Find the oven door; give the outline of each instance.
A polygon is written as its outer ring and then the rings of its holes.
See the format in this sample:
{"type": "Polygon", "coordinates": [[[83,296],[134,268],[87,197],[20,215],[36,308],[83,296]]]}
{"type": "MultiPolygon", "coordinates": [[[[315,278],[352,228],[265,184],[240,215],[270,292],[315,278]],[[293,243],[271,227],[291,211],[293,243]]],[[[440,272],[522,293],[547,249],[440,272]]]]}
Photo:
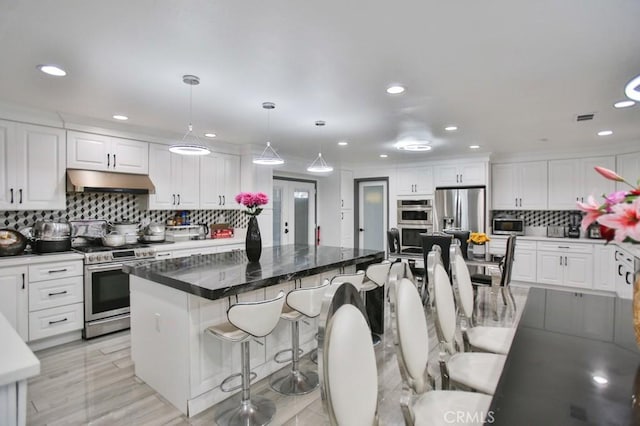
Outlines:
{"type": "Polygon", "coordinates": [[[408,248],[418,247],[422,247],[421,239],[419,233],[425,233],[432,232],[432,227],[400,227],[399,230],[400,232],[401,250],[404,250],[408,248]]]}
{"type": "Polygon", "coordinates": [[[432,224],[433,217],[432,216],[432,209],[428,208],[420,207],[404,207],[398,209],[398,215],[397,219],[400,226],[405,225],[424,226],[432,224]]]}
{"type": "Polygon", "coordinates": [[[93,321],[110,317],[121,314],[130,313],[129,283],[129,275],[122,271],[123,263],[111,263],[109,264],[85,266],[85,322],[93,321]]]}

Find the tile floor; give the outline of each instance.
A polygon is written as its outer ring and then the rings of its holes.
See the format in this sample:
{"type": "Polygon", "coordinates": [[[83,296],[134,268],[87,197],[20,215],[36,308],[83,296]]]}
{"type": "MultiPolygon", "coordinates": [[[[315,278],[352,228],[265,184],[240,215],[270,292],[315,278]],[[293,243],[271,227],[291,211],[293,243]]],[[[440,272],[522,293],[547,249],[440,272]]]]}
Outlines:
{"type": "MultiPolygon", "coordinates": [[[[88,341],[78,341],[35,353],[41,361],[41,375],[30,380],[28,387],[29,402],[27,420],[27,425],[73,425],[77,424],[106,425],[193,425],[214,424],[215,406],[192,418],[187,418],[152,389],[134,375],[134,368],[130,355],[130,340],[128,330],[88,341]]],[[[379,385],[379,414],[381,425],[400,425],[404,424],[399,404],[401,381],[393,343],[392,332],[388,323],[381,343],[375,347],[378,365],[379,385]]],[[[272,425],[329,425],[318,390],[303,396],[293,397],[279,395],[270,389],[265,379],[252,385],[252,393],[263,395],[275,401],[277,406],[277,412],[272,425]]],[[[478,299],[479,323],[487,325],[507,325],[518,321],[521,313],[521,308],[513,315],[498,303],[500,315],[497,320],[490,315],[486,315],[491,297],[488,291],[480,291],[478,299]]],[[[431,312],[427,311],[431,345],[430,360],[436,360],[438,355],[436,336],[431,312]]],[[[518,308],[524,306],[528,290],[524,288],[512,287],[518,308]]],[[[303,357],[302,367],[316,368],[307,357],[303,357]]]]}

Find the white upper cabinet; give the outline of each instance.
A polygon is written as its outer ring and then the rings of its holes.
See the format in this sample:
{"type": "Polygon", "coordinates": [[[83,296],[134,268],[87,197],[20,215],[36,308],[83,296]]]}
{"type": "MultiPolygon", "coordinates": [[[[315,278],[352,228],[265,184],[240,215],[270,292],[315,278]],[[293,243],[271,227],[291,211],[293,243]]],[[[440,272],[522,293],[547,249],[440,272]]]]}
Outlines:
{"type": "Polygon", "coordinates": [[[407,196],[418,195],[430,195],[434,194],[434,188],[433,167],[413,167],[411,168],[397,168],[397,195],[407,196]]]}
{"type": "Polygon", "coordinates": [[[149,143],[113,137],[72,131],[67,131],[67,167],[70,168],[138,174],[147,174],[149,170],[149,143]]]}
{"type": "Polygon", "coordinates": [[[340,170],[340,192],[341,204],[340,208],[342,209],[353,210],[354,194],[354,183],[353,172],[348,170],[340,170]]]}
{"type": "Polygon", "coordinates": [[[169,146],[157,144],[150,144],[149,153],[149,176],[153,183],[156,190],[155,194],[149,194],[148,209],[155,210],[199,209],[200,159],[196,156],[186,156],[169,153],[169,146]]]}
{"type": "Polygon", "coordinates": [[[66,209],[65,184],[65,137],[64,130],[42,126],[0,121],[0,192],[0,209],[7,210],[62,210],[66,209]]]}
{"type": "Polygon", "coordinates": [[[547,206],[547,161],[540,161],[538,162],[533,162],[498,164],[492,165],[492,194],[493,200],[492,205],[494,210],[524,210],[545,209],[547,206]]]}
{"type": "MultiPolygon", "coordinates": [[[[636,185],[638,179],[640,179],[640,151],[635,153],[620,155],[616,156],[616,170],[618,174],[627,180],[630,184],[636,185]]],[[[623,190],[627,191],[631,188],[627,184],[620,182],[616,184],[617,186],[617,190],[623,190]]]]}
{"type": "Polygon", "coordinates": [[[236,155],[223,154],[214,152],[209,155],[200,157],[200,205],[202,209],[237,209],[241,207],[236,203],[234,198],[240,191],[240,157],[236,155]]]}
{"type": "Polygon", "coordinates": [[[614,182],[606,179],[593,170],[595,166],[601,166],[610,169],[615,169],[615,159],[613,156],[598,157],[578,159],[549,161],[549,209],[568,209],[573,210],[577,209],[576,202],[586,202],[590,194],[600,201],[603,194],[608,194],[614,191],[615,187],[614,182]]]}
{"type": "Polygon", "coordinates": [[[435,183],[435,187],[455,186],[486,185],[485,169],[485,162],[472,162],[470,163],[460,163],[448,165],[439,165],[434,167],[435,183]]]}

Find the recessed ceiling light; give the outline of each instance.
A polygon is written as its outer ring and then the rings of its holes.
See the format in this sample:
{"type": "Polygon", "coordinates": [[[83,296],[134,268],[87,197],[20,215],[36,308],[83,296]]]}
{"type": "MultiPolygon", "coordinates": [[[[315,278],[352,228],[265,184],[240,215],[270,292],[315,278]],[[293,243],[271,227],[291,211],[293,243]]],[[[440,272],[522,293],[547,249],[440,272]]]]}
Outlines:
{"type": "Polygon", "coordinates": [[[640,75],[638,75],[629,82],[625,87],[625,95],[630,99],[636,101],[640,101],[640,75]]]}
{"type": "Polygon", "coordinates": [[[128,120],[128,117],[124,115],[121,115],[117,114],[112,116],[114,119],[124,121],[128,120]]]}
{"type": "Polygon", "coordinates": [[[404,92],[405,90],[406,89],[402,86],[398,85],[393,85],[391,86],[390,86],[386,89],[387,93],[392,94],[400,94],[404,92]]]}
{"type": "Polygon", "coordinates": [[[347,146],[348,144],[349,143],[345,141],[342,141],[338,142],[338,145],[341,146],[347,146]]]}
{"type": "Polygon", "coordinates": [[[478,145],[470,145],[469,148],[472,149],[478,149],[481,147],[478,145]]]}
{"type": "Polygon", "coordinates": [[[430,151],[432,148],[429,141],[407,140],[397,142],[394,146],[399,150],[412,151],[416,152],[417,151],[430,151]]]}
{"type": "Polygon", "coordinates": [[[37,67],[40,71],[49,75],[56,76],[66,76],[66,71],[59,67],[55,65],[48,65],[44,64],[46,65],[38,65],[37,67]]]}
{"type": "Polygon", "coordinates": [[[613,134],[613,131],[609,130],[604,130],[599,132],[598,131],[598,136],[608,136],[613,134]]]}
{"type": "Polygon", "coordinates": [[[215,138],[216,136],[216,134],[214,133],[205,133],[204,136],[208,138],[215,138]]]}
{"type": "Polygon", "coordinates": [[[454,131],[458,130],[458,127],[456,126],[449,126],[445,127],[445,130],[448,131],[454,131]]]}
{"type": "Polygon", "coordinates": [[[386,158],[389,156],[386,154],[380,154],[379,157],[382,158],[386,158]]]}
{"type": "Polygon", "coordinates": [[[603,385],[608,384],[608,379],[605,378],[605,377],[597,375],[593,375],[592,378],[594,382],[600,385],[603,385]]]}
{"type": "Polygon", "coordinates": [[[623,108],[634,106],[636,102],[632,100],[625,100],[621,101],[615,102],[613,106],[618,109],[623,108]]]}

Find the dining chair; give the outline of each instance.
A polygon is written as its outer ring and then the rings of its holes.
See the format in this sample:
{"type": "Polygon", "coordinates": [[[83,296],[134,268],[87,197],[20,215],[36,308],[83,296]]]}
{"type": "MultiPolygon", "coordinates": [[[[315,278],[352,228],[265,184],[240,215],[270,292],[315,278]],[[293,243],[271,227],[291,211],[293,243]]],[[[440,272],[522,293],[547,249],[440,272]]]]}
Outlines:
{"type": "Polygon", "coordinates": [[[443,232],[453,236],[453,238],[458,240],[459,242],[461,252],[464,259],[468,259],[468,251],[469,245],[468,241],[470,236],[471,231],[455,230],[446,230],[443,232]]]}
{"type": "Polygon", "coordinates": [[[449,249],[453,239],[453,235],[442,233],[433,234],[421,233],[420,235],[423,251],[423,257],[425,268],[424,286],[422,297],[428,307],[433,307],[433,278],[429,274],[428,262],[429,262],[428,256],[434,247],[438,247],[440,250],[440,256],[439,258],[445,269],[449,274],[449,249]]]}
{"type": "Polygon", "coordinates": [[[452,288],[447,274],[442,264],[436,263],[433,271],[436,315],[435,316],[436,329],[441,350],[439,360],[443,389],[449,389],[452,385],[458,388],[474,390],[492,395],[496,387],[507,356],[491,353],[469,352],[459,352],[459,347],[455,337],[457,326],[457,319],[456,308],[452,288]]]}
{"type": "MultiPolygon", "coordinates": [[[[514,258],[515,254],[516,236],[512,234],[508,237],[506,245],[505,256],[501,259],[499,264],[500,274],[499,285],[504,306],[508,303],[504,292],[507,292],[515,310],[516,305],[514,297],[511,291],[510,286],[514,258]]],[[[471,279],[472,285],[481,286],[479,285],[492,286],[492,276],[489,274],[472,274],[471,279]]]]}
{"type": "Polygon", "coordinates": [[[402,278],[395,285],[394,309],[396,316],[392,327],[397,344],[396,353],[403,384],[403,389],[400,402],[406,425],[437,425],[452,424],[447,419],[447,412],[469,413],[465,418],[477,420],[465,424],[481,424],[488,411],[491,401],[491,396],[481,393],[475,392],[444,390],[435,390],[435,381],[428,371],[429,339],[427,322],[421,298],[414,284],[408,278],[402,278]]]}
{"type": "Polygon", "coordinates": [[[450,250],[451,266],[454,286],[457,290],[459,303],[458,304],[459,310],[465,320],[461,324],[464,349],[467,352],[473,349],[481,351],[497,353],[507,355],[516,329],[509,327],[476,326],[475,322],[474,307],[474,299],[473,288],[467,264],[462,256],[460,247],[456,245],[452,245],[450,250]]]}

